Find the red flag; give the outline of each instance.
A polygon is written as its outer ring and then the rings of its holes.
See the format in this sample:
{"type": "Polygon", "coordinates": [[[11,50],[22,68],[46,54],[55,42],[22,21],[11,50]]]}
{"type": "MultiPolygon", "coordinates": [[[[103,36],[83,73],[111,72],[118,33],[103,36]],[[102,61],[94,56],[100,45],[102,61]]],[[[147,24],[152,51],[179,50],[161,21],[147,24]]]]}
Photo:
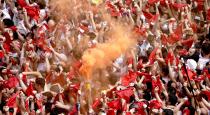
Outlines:
{"type": "Polygon", "coordinates": [[[191,38],[186,39],[188,40],[182,40],[181,43],[183,46],[188,46],[186,47],[191,48],[192,45],[194,41],[195,40],[191,37],[191,38]]]}
{"type": "Polygon", "coordinates": [[[132,2],[132,0],[125,0],[126,5],[128,5],[129,6],[132,2]]]}
{"type": "MultiPolygon", "coordinates": [[[[166,1],[164,0],[160,0],[160,5],[166,7],[167,7],[166,1]]],[[[170,2],[169,0],[168,2],[170,2]]]]}
{"type": "Polygon", "coordinates": [[[150,54],[149,59],[150,64],[153,64],[155,60],[156,53],[158,49],[159,48],[155,48],[150,54]]]}
{"type": "Polygon", "coordinates": [[[146,19],[150,20],[151,19],[155,16],[154,15],[148,12],[143,11],[143,13],[146,19]]]}
{"type": "Polygon", "coordinates": [[[81,33],[87,33],[89,30],[88,26],[82,25],[79,26],[81,33]]]}
{"type": "Polygon", "coordinates": [[[203,74],[210,79],[210,73],[209,73],[207,68],[204,68],[203,70],[203,74]]]}
{"type": "Polygon", "coordinates": [[[75,61],[77,62],[73,63],[73,67],[74,69],[78,69],[82,66],[82,62],[80,61],[75,61]]]}
{"type": "Polygon", "coordinates": [[[75,71],[74,70],[70,70],[67,76],[68,79],[71,80],[73,79],[75,75],[75,71]]]}
{"type": "Polygon", "coordinates": [[[19,83],[19,80],[15,77],[10,77],[6,82],[5,80],[4,86],[7,88],[12,88],[16,87],[19,83]]]}
{"type": "Polygon", "coordinates": [[[131,87],[130,87],[129,88],[122,90],[116,92],[117,96],[119,96],[121,98],[125,99],[127,103],[128,102],[130,101],[130,97],[134,94],[133,88],[131,87]]]}
{"type": "Polygon", "coordinates": [[[204,9],[204,0],[196,0],[197,4],[198,4],[197,7],[198,11],[203,11],[204,9]]]}
{"type": "Polygon", "coordinates": [[[136,115],[146,115],[144,109],[144,104],[146,103],[142,102],[137,102],[134,104],[138,106],[136,109],[137,112],[136,115]]]}
{"type": "Polygon", "coordinates": [[[188,55],[188,51],[185,49],[181,49],[183,50],[179,50],[178,53],[179,55],[183,56],[188,55]]]}
{"type": "Polygon", "coordinates": [[[113,88],[109,91],[106,93],[106,97],[111,98],[115,97],[114,96],[113,94],[114,92],[115,90],[116,92],[116,87],[113,88]]]}
{"type": "Polygon", "coordinates": [[[140,59],[137,65],[137,69],[139,70],[139,69],[143,68],[143,61],[144,60],[140,59]]]}
{"type": "Polygon", "coordinates": [[[78,84],[74,84],[70,85],[70,89],[72,89],[76,94],[80,88],[80,83],[76,83],[78,84]]]}
{"type": "Polygon", "coordinates": [[[111,16],[115,17],[120,16],[120,12],[113,10],[111,12],[111,16]]]}
{"type": "Polygon", "coordinates": [[[16,99],[16,98],[19,94],[19,92],[16,92],[16,93],[11,96],[13,97],[10,97],[7,101],[6,106],[10,107],[8,108],[13,108],[17,106],[16,99]]]}
{"type": "Polygon", "coordinates": [[[20,6],[20,7],[24,8],[23,7],[27,6],[27,2],[26,4],[25,0],[17,0],[17,2],[20,6]]]}
{"type": "Polygon", "coordinates": [[[132,115],[131,112],[126,112],[126,115],[132,115]]]}
{"type": "MultiPolygon", "coordinates": [[[[193,71],[187,68],[187,72],[190,80],[193,80],[196,75],[197,74],[193,71]]],[[[187,76],[186,72],[183,66],[182,68],[182,72],[183,76],[187,76]]]]}
{"type": "Polygon", "coordinates": [[[13,31],[16,31],[17,29],[17,27],[15,26],[10,26],[12,27],[8,27],[13,31]]]}
{"type": "Polygon", "coordinates": [[[26,94],[27,96],[34,95],[33,92],[34,88],[33,90],[33,85],[31,81],[30,83],[26,90],[26,94]]]}
{"type": "Polygon", "coordinates": [[[131,13],[136,14],[137,12],[137,8],[136,7],[132,7],[131,9],[131,13]]]}
{"type": "Polygon", "coordinates": [[[115,115],[115,111],[113,109],[109,109],[108,111],[107,109],[107,115],[115,115]]]}
{"type": "Polygon", "coordinates": [[[187,6],[187,4],[175,3],[170,5],[176,10],[178,10],[182,8],[183,7],[187,6]]]}
{"type": "Polygon", "coordinates": [[[92,107],[94,109],[95,109],[101,105],[102,104],[100,100],[100,98],[95,98],[97,99],[93,102],[92,107]]]}
{"type": "Polygon", "coordinates": [[[163,34],[161,36],[161,40],[163,45],[167,45],[167,36],[163,34]]]}
{"type": "Polygon", "coordinates": [[[182,24],[179,24],[175,30],[174,33],[173,33],[169,36],[170,40],[169,38],[168,41],[170,44],[174,44],[175,43],[181,39],[183,33],[182,32],[182,24]]]}
{"type": "Polygon", "coordinates": [[[0,51],[0,58],[3,58],[4,57],[4,53],[1,49],[0,51]]]}
{"type": "Polygon", "coordinates": [[[176,66],[179,66],[177,65],[181,62],[180,61],[178,57],[174,58],[176,59],[176,66]]]}
{"type": "Polygon", "coordinates": [[[71,111],[70,111],[68,115],[76,115],[78,113],[77,108],[77,106],[75,104],[74,106],[71,111]]]}
{"type": "Polygon", "coordinates": [[[107,7],[111,10],[115,9],[114,5],[110,2],[112,1],[107,1],[106,4],[107,7]]]}
{"type": "Polygon", "coordinates": [[[186,106],[190,106],[191,104],[189,100],[188,100],[186,101],[185,101],[184,105],[186,106]]]}
{"type": "Polygon", "coordinates": [[[149,109],[160,109],[162,107],[162,103],[157,100],[151,100],[149,103],[149,109]]]}
{"type": "Polygon", "coordinates": [[[148,2],[151,6],[152,5],[156,3],[160,1],[158,0],[148,0],[148,2]]]}
{"type": "Polygon", "coordinates": [[[136,73],[131,71],[129,71],[129,73],[127,75],[123,76],[121,82],[123,86],[128,86],[130,83],[135,81],[137,77],[136,73]]]}
{"type": "Polygon", "coordinates": [[[145,17],[149,22],[153,22],[157,20],[159,15],[158,14],[154,15],[151,13],[143,11],[143,13],[145,17]]]}
{"type": "Polygon", "coordinates": [[[142,27],[135,26],[134,28],[134,32],[138,34],[139,35],[140,35],[144,36],[146,32],[146,29],[144,28],[140,28],[142,27]]]}
{"type": "Polygon", "coordinates": [[[11,50],[11,48],[9,44],[11,43],[3,43],[3,47],[4,47],[6,53],[10,52],[11,50]]]}
{"type": "Polygon", "coordinates": [[[193,80],[197,81],[195,82],[200,82],[204,80],[205,78],[205,76],[203,75],[201,75],[193,80]]]}
{"type": "Polygon", "coordinates": [[[108,107],[113,109],[116,110],[120,110],[122,107],[121,100],[120,99],[116,99],[116,100],[111,101],[107,103],[108,107]]]}
{"type": "Polygon", "coordinates": [[[152,78],[152,86],[153,92],[154,94],[154,90],[157,86],[159,88],[158,93],[161,93],[162,91],[162,86],[161,82],[160,77],[156,77],[156,80],[153,80],[152,78]]]}
{"type": "Polygon", "coordinates": [[[22,81],[25,83],[27,83],[27,76],[25,75],[22,76],[22,81]]]}
{"type": "Polygon", "coordinates": [[[36,44],[38,47],[43,48],[45,44],[46,45],[47,44],[45,40],[46,39],[42,37],[36,40],[36,44]]]}
{"type": "Polygon", "coordinates": [[[128,57],[127,61],[127,65],[135,63],[134,62],[134,61],[133,57],[128,57]]]}
{"type": "Polygon", "coordinates": [[[207,12],[207,20],[209,20],[210,22],[210,9],[208,9],[207,12]]]}
{"type": "Polygon", "coordinates": [[[179,36],[176,34],[174,33],[170,35],[168,41],[168,43],[173,44],[180,40],[179,36]]]}
{"type": "Polygon", "coordinates": [[[208,98],[209,101],[210,99],[210,91],[205,90],[207,91],[202,91],[201,94],[205,94],[208,98]]]}
{"type": "Polygon", "coordinates": [[[189,109],[184,109],[183,112],[184,115],[190,115],[190,113],[191,113],[189,109]]]}
{"type": "Polygon", "coordinates": [[[41,112],[43,108],[42,107],[43,100],[41,99],[36,99],[36,103],[38,107],[38,108],[41,112]]]}
{"type": "Polygon", "coordinates": [[[39,9],[37,7],[33,6],[25,6],[25,8],[27,12],[28,16],[29,16],[37,21],[39,18],[39,9]]]}
{"type": "Polygon", "coordinates": [[[137,72],[137,76],[145,76],[145,78],[143,82],[145,83],[146,82],[152,81],[152,77],[151,79],[152,76],[148,73],[141,72],[137,72]]]}
{"type": "Polygon", "coordinates": [[[168,63],[169,61],[171,65],[172,63],[173,65],[174,58],[175,58],[173,53],[169,51],[167,56],[165,60],[167,65],[168,63]]]}

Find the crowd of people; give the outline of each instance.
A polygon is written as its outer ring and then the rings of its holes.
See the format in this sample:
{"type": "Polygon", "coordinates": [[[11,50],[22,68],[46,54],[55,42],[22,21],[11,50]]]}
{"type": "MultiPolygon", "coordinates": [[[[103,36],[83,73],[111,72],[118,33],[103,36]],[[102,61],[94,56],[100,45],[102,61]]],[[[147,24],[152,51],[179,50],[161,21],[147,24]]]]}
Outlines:
{"type": "MultiPolygon", "coordinates": [[[[54,5],[57,1],[49,0],[0,0],[0,60],[0,114],[17,114],[24,115],[28,114],[33,115],[37,114],[44,115],[59,115],[57,114],[72,115],[86,114],[95,115],[158,115],[210,115],[210,26],[210,0],[101,0],[94,0],[90,1],[84,0],[70,0],[71,5],[67,8],[68,12],[64,12],[66,4],[60,6],[54,5]],[[104,11],[110,15],[112,20],[120,22],[124,26],[129,26],[125,32],[131,31],[135,34],[132,39],[138,41],[128,51],[124,52],[105,69],[97,71],[99,78],[90,85],[85,83],[85,78],[81,75],[79,70],[82,65],[82,55],[87,49],[96,48],[98,44],[106,43],[109,39],[109,33],[111,26],[111,22],[103,18],[104,11]],[[69,13],[69,15],[62,15],[63,13],[69,13]],[[91,88],[91,92],[86,91],[91,88]]],[[[64,3],[68,0],[58,0],[64,3]]]]}

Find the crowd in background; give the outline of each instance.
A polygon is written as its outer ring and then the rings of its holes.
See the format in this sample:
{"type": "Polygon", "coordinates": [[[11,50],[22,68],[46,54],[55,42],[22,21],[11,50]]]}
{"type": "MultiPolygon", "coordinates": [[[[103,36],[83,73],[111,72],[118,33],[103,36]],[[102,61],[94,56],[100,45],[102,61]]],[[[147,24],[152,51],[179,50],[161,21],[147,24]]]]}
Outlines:
{"type": "Polygon", "coordinates": [[[72,115],[86,114],[95,115],[101,115],[105,114],[110,115],[206,115],[210,114],[210,28],[210,0],[104,0],[99,4],[100,0],[84,1],[70,0],[72,11],[69,15],[63,16],[61,11],[56,8],[60,6],[54,5],[55,1],[51,0],[0,0],[0,103],[0,114],[18,114],[23,115],[27,114],[32,115],[38,114],[43,115],[59,115],[57,114],[72,115]],[[84,79],[79,70],[82,65],[82,54],[88,49],[97,47],[97,44],[102,44],[109,41],[110,22],[102,18],[103,12],[99,9],[104,9],[111,16],[112,20],[119,21],[122,25],[131,27],[127,32],[131,31],[135,33],[136,44],[126,52],[124,52],[105,69],[99,71],[99,79],[89,86],[85,86],[84,79]],[[92,89],[93,97],[88,97],[84,87],[89,87],[92,89]],[[104,90],[104,83],[108,83],[104,90]],[[92,98],[92,102],[86,101],[92,98]],[[83,5],[87,3],[87,7],[83,5]],[[96,91],[98,95],[94,95],[96,91]]]}

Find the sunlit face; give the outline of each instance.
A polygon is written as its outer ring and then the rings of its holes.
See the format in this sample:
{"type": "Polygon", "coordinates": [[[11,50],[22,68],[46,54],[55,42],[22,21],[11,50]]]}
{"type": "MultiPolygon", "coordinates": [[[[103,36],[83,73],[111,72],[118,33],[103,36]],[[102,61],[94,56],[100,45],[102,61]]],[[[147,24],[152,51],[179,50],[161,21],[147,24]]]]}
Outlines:
{"type": "Polygon", "coordinates": [[[26,51],[26,55],[30,58],[32,58],[34,55],[34,51],[32,50],[28,50],[30,51],[26,51]]]}
{"type": "Polygon", "coordinates": [[[22,10],[18,10],[18,17],[17,18],[21,20],[25,19],[24,18],[24,15],[22,10]]]}
{"type": "Polygon", "coordinates": [[[190,56],[194,54],[196,50],[194,48],[190,48],[192,49],[189,49],[189,54],[190,56]]]}

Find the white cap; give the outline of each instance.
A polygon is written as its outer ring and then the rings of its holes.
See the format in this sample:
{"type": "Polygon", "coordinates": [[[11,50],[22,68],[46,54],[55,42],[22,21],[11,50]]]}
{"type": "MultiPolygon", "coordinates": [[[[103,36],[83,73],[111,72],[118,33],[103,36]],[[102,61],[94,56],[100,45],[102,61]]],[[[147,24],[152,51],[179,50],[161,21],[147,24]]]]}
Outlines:
{"type": "Polygon", "coordinates": [[[199,20],[200,22],[201,18],[202,17],[197,16],[195,16],[195,20],[199,20]]]}
{"type": "Polygon", "coordinates": [[[148,106],[145,104],[143,104],[143,108],[146,108],[148,106]]]}
{"type": "Polygon", "coordinates": [[[197,64],[195,60],[191,59],[188,59],[187,62],[187,67],[191,69],[191,70],[195,70],[197,68],[197,64]]]}

